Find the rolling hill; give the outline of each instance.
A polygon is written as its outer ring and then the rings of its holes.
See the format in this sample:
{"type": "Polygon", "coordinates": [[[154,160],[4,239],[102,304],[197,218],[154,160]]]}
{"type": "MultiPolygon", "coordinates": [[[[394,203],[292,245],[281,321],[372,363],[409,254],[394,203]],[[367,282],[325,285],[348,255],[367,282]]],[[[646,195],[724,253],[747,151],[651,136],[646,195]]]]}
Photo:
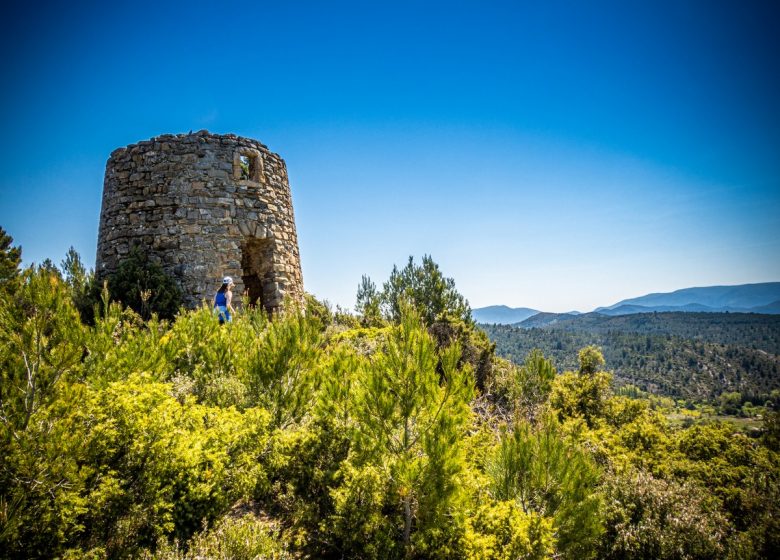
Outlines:
{"type": "Polygon", "coordinates": [[[780,388],[780,316],[736,313],[690,313],[676,312],[608,316],[593,312],[577,316],[539,313],[516,326],[502,325],[481,325],[496,345],[497,354],[520,364],[531,349],[539,348],[554,361],[559,370],[576,368],[577,350],[591,343],[602,348],[608,369],[614,371],[618,385],[630,383],[650,392],[695,400],[710,400],[727,391],[737,391],[757,402],[767,399],[772,391],[780,388]]]}

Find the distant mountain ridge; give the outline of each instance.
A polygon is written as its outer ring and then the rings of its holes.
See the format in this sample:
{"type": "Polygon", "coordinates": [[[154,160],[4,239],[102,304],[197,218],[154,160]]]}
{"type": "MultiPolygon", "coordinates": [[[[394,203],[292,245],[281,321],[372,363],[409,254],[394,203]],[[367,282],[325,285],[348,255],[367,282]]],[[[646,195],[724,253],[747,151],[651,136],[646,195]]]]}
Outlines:
{"type": "MultiPolygon", "coordinates": [[[[734,313],[780,314],[780,282],[768,282],[752,284],[687,288],[666,293],[654,293],[620,301],[612,305],[595,309],[595,313],[611,316],[658,312],[721,313],[727,312],[734,313]]],[[[472,310],[472,315],[476,322],[486,324],[517,324],[522,322],[524,328],[546,325],[575,316],[577,312],[565,313],[549,313],[527,308],[511,308],[504,305],[496,305],[472,310]]]]}
{"type": "Polygon", "coordinates": [[[534,309],[519,307],[521,308],[513,308],[503,305],[495,305],[472,310],[472,316],[476,322],[488,324],[512,324],[521,322],[534,315],[540,312],[534,309]]]}
{"type": "Polygon", "coordinates": [[[654,293],[620,301],[610,306],[597,308],[595,312],[610,315],[619,315],[648,312],[675,311],[702,312],[740,312],[777,313],[780,308],[780,282],[687,288],[666,293],[654,293]]]}

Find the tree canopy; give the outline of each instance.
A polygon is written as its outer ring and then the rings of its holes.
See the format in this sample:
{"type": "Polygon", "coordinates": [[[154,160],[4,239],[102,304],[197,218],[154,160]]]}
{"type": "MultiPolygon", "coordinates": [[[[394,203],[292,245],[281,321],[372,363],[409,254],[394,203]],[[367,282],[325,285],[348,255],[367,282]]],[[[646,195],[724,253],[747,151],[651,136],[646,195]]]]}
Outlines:
{"type": "Polygon", "coordinates": [[[208,307],[180,312],[172,322],[141,315],[108,297],[91,325],[82,323],[73,302],[81,261],[68,254],[65,278],[51,265],[20,269],[14,293],[0,292],[0,559],[11,558],[280,558],[541,560],[602,558],[647,559],[776,558],[780,549],[780,462],[777,413],[769,403],[760,430],[741,429],[737,423],[709,420],[699,412],[639,391],[616,391],[599,347],[587,346],[571,358],[580,364],[559,373],[545,354],[535,350],[518,365],[489,355],[495,376],[481,386],[463,341],[462,318],[428,324],[423,307],[401,298],[397,321],[380,320],[371,326],[311,302],[309,313],[292,309],[269,318],[263,310],[249,308],[222,327],[208,307]]]}
{"type": "Polygon", "coordinates": [[[382,310],[384,317],[388,320],[398,323],[402,314],[402,308],[406,303],[414,306],[425,324],[430,325],[439,320],[448,319],[458,319],[473,325],[471,310],[467,301],[457,290],[453,279],[444,276],[439,267],[429,255],[424,255],[419,266],[411,255],[405,267],[399,269],[395,264],[388,279],[383,285],[382,292],[378,291],[369,277],[363,276],[358,292],[356,310],[367,320],[376,321],[378,307],[382,310]]]}

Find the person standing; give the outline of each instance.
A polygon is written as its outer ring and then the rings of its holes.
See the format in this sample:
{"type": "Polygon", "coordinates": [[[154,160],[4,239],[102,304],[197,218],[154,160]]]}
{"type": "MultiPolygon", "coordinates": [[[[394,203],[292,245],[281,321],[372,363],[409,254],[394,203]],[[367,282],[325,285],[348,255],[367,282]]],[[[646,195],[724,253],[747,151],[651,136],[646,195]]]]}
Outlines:
{"type": "Polygon", "coordinates": [[[234,285],[232,277],[228,276],[223,278],[222,284],[213,299],[213,306],[217,311],[220,324],[227,322],[230,322],[235,311],[232,306],[232,290],[235,285],[234,285]]]}

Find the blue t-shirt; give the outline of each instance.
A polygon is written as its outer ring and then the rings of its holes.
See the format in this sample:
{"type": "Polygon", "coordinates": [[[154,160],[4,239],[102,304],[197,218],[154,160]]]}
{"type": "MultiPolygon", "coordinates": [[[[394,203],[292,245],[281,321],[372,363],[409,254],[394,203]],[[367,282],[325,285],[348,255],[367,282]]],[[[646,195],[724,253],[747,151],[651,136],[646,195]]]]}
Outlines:
{"type": "Polygon", "coordinates": [[[227,301],[226,292],[218,292],[215,297],[215,306],[218,307],[226,307],[227,305],[227,301]]]}
{"type": "Polygon", "coordinates": [[[215,302],[214,307],[218,310],[219,314],[219,322],[223,323],[226,321],[231,321],[231,316],[229,311],[227,307],[227,292],[218,292],[215,297],[215,302]]]}

